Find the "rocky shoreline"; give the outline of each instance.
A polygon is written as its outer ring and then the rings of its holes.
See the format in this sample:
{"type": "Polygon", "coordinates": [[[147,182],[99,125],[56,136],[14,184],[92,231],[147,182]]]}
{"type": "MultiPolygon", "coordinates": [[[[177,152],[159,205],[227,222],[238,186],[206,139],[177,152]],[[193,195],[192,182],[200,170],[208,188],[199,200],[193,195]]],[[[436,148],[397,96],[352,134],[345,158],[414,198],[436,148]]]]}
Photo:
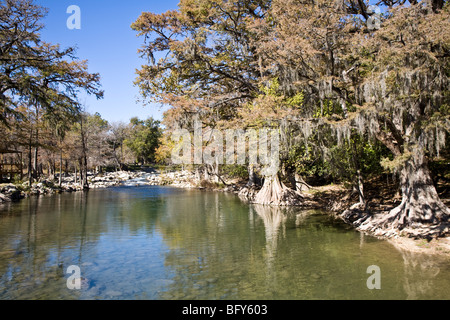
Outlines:
{"type": "MultiPolygon", "coordinates": [[[[225,185],[222,183],[216,183],[200,180],[196,177],[194,173],[188,170],[182,171],[152,172],[138,171],[134,172],[128,171],[123,171],[111,172],[100,174],[94,174],[90,173],[88,177],[89,189],[97,189],[118,186],[142,186],[147,185],[170,186],[180,188],[196,189],[235,193],[244,201],[252,202],[259,189],[258,187],[248,187],[244,183],[237,181],[231,181],[225,185]]],[[[62,182],[60,187],[58,179],[52,180],[44,180],[34,183],[30,186],[28,182],[17,184],[0,184],[0,203],[13,202],[32,196],[48,195],[66,192],[72,192],[83,191],[82,185],[76,181],[74,174],[62,177],[62,182]]],[[[310,201],[304,202],[309,206],[318,206],[310,201]]]]}
{"type": "MultiPolygon", "coordinates": [[[[128,171],[123,171],[111,172],[100,174],[88,174],[89,189],[94,189],[107,188],[117,186],[134,186],[151,185],[170,186],[182,188],[190,188],[207,189],[201,186],[199,182],[196,182],[195,175],[191,172],[186,170],[184,171],[165,172],[161,173],[156,171],[152,172],[138,171],[134,172],[128,171]]],[[[60,187],[58,179],[52,180],[44,180],[34,183],[30,186],[28,182],[17,184],[10,183],[0,184],[0,203],[13,202],[32,196],[48,195],[66,192],[72,192],[83,191],[82,185],[76,181],[74,174],[62,177],[62,182],[60,187]]],[[[221,191],[230,191],[227,187],[221,191]]]]}
{"type": "MultiPolygon", "coordinates": [[[[48,195],[66,192],[73,192],[82,191],[83,189],[81,184],[77,182],[74,175],[69,175],[62,178],[62,182],[60,187],[58,181],[44,180],[34,183],[30,186],[29,181],[19,184],[8,183],[8,184],[0,184],[0,203],[11,202],[15,202],[28,197],[33,196],[48,195]]],[[[90,189],[105,188],[114,186],[118,186],[127,181],[141,177],[144,172],[131,172],[119,171],[98,175],[90,174],[88,178],[90,189]]]]}

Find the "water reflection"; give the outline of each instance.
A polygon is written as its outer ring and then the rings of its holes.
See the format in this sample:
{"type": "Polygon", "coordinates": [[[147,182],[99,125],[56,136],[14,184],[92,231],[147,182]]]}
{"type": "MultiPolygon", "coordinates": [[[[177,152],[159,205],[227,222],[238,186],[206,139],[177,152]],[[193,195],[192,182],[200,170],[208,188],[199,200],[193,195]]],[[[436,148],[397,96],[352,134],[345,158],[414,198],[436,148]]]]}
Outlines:
{"type": "Polygon", "coordinates": [[[404,265],[403,282],[403,286],[407,299],[415,300],[420,299],[436,299],[435,297],[437,288],[446,288],[441,292],[442,296],[437,298],[438,299],[448,299],[450,292],[449,287],[443,287],[440,281],[444,276],[448,281],[449,261],[444,257],[442,257],[412,252],[403,248],[396,246],[402,257],[404,265]]]}
{"type": "Polygon", "coordinates": [[[273,262],[276,257],[276,253],[278,244],[282,239],[278,239],[281,237],[285,237],[285,233],[286,229],[285,222],[295,214],[296,217],[296,224],[300,224],[302,219],[307,216],[307,213],[300,213],[296,214],[296,210],[292,208],[282,207],[278,207],[255,204],[251,204],[249,210],[250,216],[253,216],[253,212],[255,212],[263,222],[264,226],[268,268],[271,268],[273,262]],[[301,217],[297,220],[297,216],[301,217]]]}
{"type": "MultiPolygon", "coordinates": [[[[364,235],[348,228],[317,211],[300,211],[294,208],[282,208],[247,204],[248,216],[243,210],[241,202],[235,208],[216,193],[212,198],[205,194],[197,198],[198,203],[189,205],[189,214],[183,203],[173,202],[170,208],[172,214],[179,211],[185,221],[167,221],[168,225],[161,224],[162,231],[169,227],[171,234],[164,232],[166,239],[178,238],[178,245],[166,255],[166,263],[175,269],[175,281],[167,291],[164,297],[177,299],[194,298],[228,298],[269,299],[286,298],[291,299],[326,298],[338,298],[399,299],[408,298],[407,292],[403,288],[403,257],[387,243],[364,235]],[[367,275],[366,270],[372,264],[378,264],[383,272],[384,289],[378,292],[370,291],[366,286],[367,275]],[[215,214],[205,215],[205,210],[215,214]],[[237,232],[241,227],[243,232],[237,232]],[[213,234],[207,230],[214,230],[213,234]]],[[[421,275],[417,271],[413,273],[420,283],[421,275]]],[[[442,289],[432,290],[432,295],[442,289]]],[[[441,276],[447,284],[449,279],[441,276]]]]}
{"type": "Polygon", "coordinates": [[[322,212],[244,204],[235,195],[155,187],[122,187],[111,189],[27,199],[13,206],[0,208],[0,299],[227,299],[449,299],[450,272],[447,261],[442,261],[396,250],[391,244],[358,233],[322,212]],[[82,291],[69,291],[65,284],[67,267],[74,264],[81,266],[83,277],[87,279],[87,284],[82,291]],[[374,264],[380,266],[382,274],[382,289],[373,291],[366,287],[367,267],[374,264]]]}

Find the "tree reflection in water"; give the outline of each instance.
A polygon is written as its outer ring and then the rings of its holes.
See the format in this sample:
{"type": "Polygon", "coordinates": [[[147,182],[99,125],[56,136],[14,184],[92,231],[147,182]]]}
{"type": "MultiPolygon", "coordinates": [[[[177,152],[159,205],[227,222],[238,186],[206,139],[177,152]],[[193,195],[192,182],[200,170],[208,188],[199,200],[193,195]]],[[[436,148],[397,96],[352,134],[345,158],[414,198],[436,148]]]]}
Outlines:
{"type": "Polygon", "coordinates": [[[389,299],[434,299],[450,298],[450,270],[448,262],[395,249],[390,243],[366,236],[335,220],[323,211],[307,211],[297,208],[275,207],[242,203],[238,197],[228,194],[154,187],[122,188],[29,199],[10,207],[5,207],[0,218],[0,286],[0,298],[5,299],[91,299],[137,298],[160,299],[389,299]],[[82,265],[82,276],[92,281],[89,289],[79,292],[67,291],[65,271],[69,265],[82,265]],[[381,270],[382,290],[368,290],[366,268],[371,265],[378,265],[381,270]]]}

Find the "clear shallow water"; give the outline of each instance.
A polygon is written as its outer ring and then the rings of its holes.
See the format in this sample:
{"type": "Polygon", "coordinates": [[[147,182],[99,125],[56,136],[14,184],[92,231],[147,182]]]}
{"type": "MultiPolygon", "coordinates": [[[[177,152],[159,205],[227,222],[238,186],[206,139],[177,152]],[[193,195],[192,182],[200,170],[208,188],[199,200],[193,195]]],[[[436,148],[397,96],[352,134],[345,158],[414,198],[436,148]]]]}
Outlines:
{"type": "Polygon", "coordinates": [[[102,190],[93,190],[86,194],[77,193],[27,199],[9,206],[0,206],[0,299],[266,299],[450,299],[450,265],[448,260],[418,255],[400,251],[387,242],[363,235],[320,211],[309,211],[278,209],[244,204],[235,195],[169,188],[148,186],[144,187],[121,187],[102,190]],[[70,265],[79,265],[84,282],[81,290],[68,290],[66,283],[70,274],[65,272],[70,265]],[[381,290],[368,290],[366,283],[370,274],[365,272],[370,265],[379,265],[381,273],[381,290]]]}

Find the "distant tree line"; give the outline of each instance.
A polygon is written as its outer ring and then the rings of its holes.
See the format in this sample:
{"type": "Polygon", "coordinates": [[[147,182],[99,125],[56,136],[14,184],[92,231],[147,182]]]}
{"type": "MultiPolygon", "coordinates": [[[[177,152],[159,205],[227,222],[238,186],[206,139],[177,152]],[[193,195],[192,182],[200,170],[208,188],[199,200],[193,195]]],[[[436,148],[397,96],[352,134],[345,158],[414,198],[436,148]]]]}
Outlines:
{"type": "Polygon", "coordinates": [[[57,134],[51,124],[40,118],[32,123],[26,120],[17,121],[9,118],[8,126],[0,125],[0,133],[2,140],[0,144],[0,150],[14,150],[22,152],[26,178],[31,182],[41,179],[59,180],[61,182],[61,173],[66,174],[73,173],[77,174],[80,183],[86,180],[88,170],[97,173],[107,170],[127,170],[130,165],[147,165],[155,162],[155,154],[161,135],[160,123],[152,118],[141,120],[135,117],[131,119],[129,123],[119,122],[110,123],[101,117],[99,113],[92,114],[85,112],[80,112],[72,123],[68,123],[63,136],[57,134]],[[38,130],[39,135],[34,135],[33,139],[29,139],[30,135],[38,130]]]}

